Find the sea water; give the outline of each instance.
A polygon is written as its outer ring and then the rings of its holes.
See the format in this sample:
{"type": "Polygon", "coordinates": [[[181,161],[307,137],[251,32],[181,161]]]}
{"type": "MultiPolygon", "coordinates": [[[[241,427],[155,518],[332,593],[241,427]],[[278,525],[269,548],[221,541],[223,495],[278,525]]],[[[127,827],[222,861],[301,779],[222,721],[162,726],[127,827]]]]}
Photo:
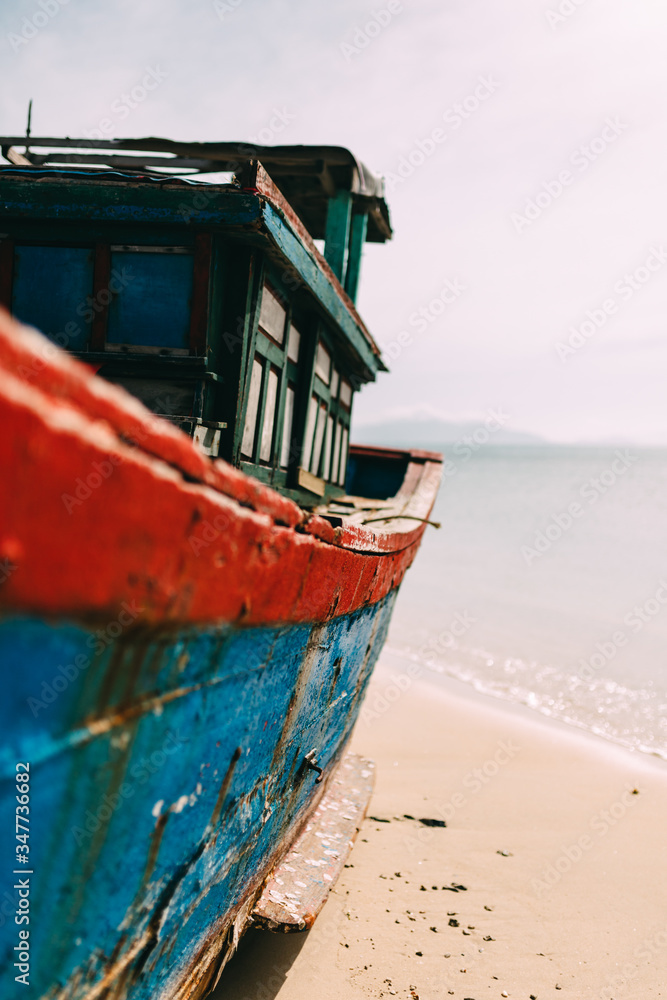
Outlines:
{"type": "Polygon", "coordinates": [[[488,694],[523,704],[630,748],[667,757],[667,451],[655,449],[512,446],[452,451],[432,517],[443,525],[439,531],[428,526],[421,551],[402,586],[385,651],[391,662],[431,675],[447,673],[488,694]]]}

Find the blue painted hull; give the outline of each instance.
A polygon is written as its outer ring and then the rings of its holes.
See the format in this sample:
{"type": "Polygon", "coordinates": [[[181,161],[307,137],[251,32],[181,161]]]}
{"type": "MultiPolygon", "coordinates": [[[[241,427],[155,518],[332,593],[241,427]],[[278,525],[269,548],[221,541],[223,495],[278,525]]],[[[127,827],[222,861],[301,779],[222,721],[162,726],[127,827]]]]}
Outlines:
{"type": "MultiPolygon", "coordinates": [[[[16,763],[30,763],[30,850],[28,870],[30,898],[30,977],[31,995],[76,999],[96,991],[107,976],[113,998],[178,997],[181,984],[207,954],[224,954],[225,942],[245,912],[239,909],[257,894],[268,868],[285,849],[316,795],[315,773],[304,766],[304,755],[315,746],[327,774],[340,755],[354,724],[368,679],[383,644],[396,590],[378,603],[320,625],[295,625],[282,627],[153,629],[133,624],[133,608],[125,608],[125,619],[101,629],[22,618],[0,620],[0,657],[5,681],[0,716],[4,740],[0,760],[2,816],[0,854],[7,868],[18,853],[14,828],[16,763]]],[[[15,920],[19,892],[6,893],[0,904],[0,959],[7,998],[27,995],[13,967],[19,928],[15,920]]],[[[211,979],[207,980],[188,995],[201,995],[211,979]]]]}

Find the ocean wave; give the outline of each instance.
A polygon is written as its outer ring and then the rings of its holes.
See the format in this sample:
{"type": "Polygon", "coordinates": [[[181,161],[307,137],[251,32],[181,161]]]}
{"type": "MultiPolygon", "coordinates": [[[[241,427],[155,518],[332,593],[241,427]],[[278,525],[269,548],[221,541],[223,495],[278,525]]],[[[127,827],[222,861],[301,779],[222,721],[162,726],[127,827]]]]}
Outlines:
{"type": "Polygon", "coordinates": [[[556,719],[634,751],[650,754],[667,760],[667,694],[648,681],[645,686],[634,688],[607,677],[587,680],[554,666],[516,657],[500,657],[482,648],[466,647],[453,642],[444,654],[431,654],[428,659],[409,645],[387,645],[384,653],[403,661],[419,665],[426,672],[436,675],[446,674],[471,686],[480,693],[525,706],[545,716],[556,719]]]}

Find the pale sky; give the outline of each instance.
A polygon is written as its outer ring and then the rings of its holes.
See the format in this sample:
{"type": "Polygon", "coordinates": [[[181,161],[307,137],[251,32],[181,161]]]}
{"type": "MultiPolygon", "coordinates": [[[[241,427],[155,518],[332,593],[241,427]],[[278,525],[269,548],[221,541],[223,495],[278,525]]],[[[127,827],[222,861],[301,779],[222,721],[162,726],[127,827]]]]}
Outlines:
{"type": "Polygon", "coordinates": [[[303,0],[0,0],[0,132],[23,132],[28,98],[34,98],[33,134],[81,136],[105,123],[110,136],[346,145],[386,179],[395,233],[393,243],[366,248],[359,308],[387,355],[391,373],[363,391],[356,404],[356,423],[427,413],[467,421],[500,406],[511,416],[507,426],[558,441],[626,441],[666,445],[667,307],[667,6],[660,0],[417,0],[413,3],[303,0]],[[125,97],[149,75],[153,88],[139,104],[125,97]]]}

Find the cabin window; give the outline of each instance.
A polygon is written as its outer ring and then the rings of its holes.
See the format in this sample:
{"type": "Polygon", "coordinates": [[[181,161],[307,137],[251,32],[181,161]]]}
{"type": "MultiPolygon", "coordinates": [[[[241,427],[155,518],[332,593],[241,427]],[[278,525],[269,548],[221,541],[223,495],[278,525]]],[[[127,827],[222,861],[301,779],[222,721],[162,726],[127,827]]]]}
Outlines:
{"type": "Polygon", "coordinates": [[[196,234],[193,246],[136,246],[99,243],[83,246],[31,244],[9,240],[2,242],[0,256],[9,273],[9,280],[5,277],[3,300],[18,319],[37,328],[67,350],[84,353],[88,351],[166,354],[203,354],[206,346],[208,315],[208,289],[211,242],[209,234],[196,234]]]}
{"type": "Polygon", "coordinates": [[[288,359],[294,363],[298,363],[301,339],[301,335],[297,329],[293,324],[290,324],[290,328],[288,342],[288,352],[287,350],[288,359]]]}
{"type": "Polygon", "coordinates": [[[271,462],[277,397],[279,380],[278,372],[274,368],[270,368],[268,372],[268,379],[264,412],[262,432],[259,457],[261,462],[271,462]]]}
{"type": "Polygon", "coordinates": [[[84,350],[89,342],[91,325],[94,313],[90,306],[90,298],[93,288],[94,260],[94,248],[52,246],[16,245],[14,249],[11,311],[21,321],[35,327],[62,347],[72,350],[84,350]]]}
{"type": "Polygon", "coordinates": [[[324,401],[317,404],[318,411],[316,431],[314,441],[310,472],[317,476],[320,466],[325,428],[327,420],[327,405],[324,401]]]}
{"type": "Polygon", "coordinates": [[[302,338],[298,327],[293,324],[290,307],[269,284],[263,285],[255,347],[255,354],[249,388],[241,452],[242,457],[250,462],[284,470],[288,468],[292,459],[292,443],[299,376],[298,362],[301,354],[302,338]]]}
{"type": "Polygon", "coordinates": [[[340,457],[341,452],[342,426],[340,422],[336,422],[332,463],[331,478],[333,482],[338,483],[339,481],[340,457]]]}
{"type": "Polygon", "coordinates": [[[244,457],[252,458],[254,450],[255,435],[260,397],[263,368],[261,360],[256,357],[253,362],[248,398],[245,424],[241,448],[241,452],[244,457]]]}
{"type": "Polygon", "coordinates": [[[272,284],[266,283],[262,286],[251,366],[246,383],[246,409],[240,447],[241,461],[263,469],[262,478],[272,483],[289,485],[287,471],[294,470],[296,483],[314,493],[325,494],[327,484],[343,487],[346,473],[352,394],[351,380],[342,376],[328,331],[320,324],[314,325],[308,340],[303,336],[298,315],[295,324],[291,304],[272,284]]]}
{"type": "Polygon", "coordinates": [[[290,460],[292,434],[293,426],[296,389],[294,385],[288,385],[286,390],[284,410],[282,439],[280,464],[283,469],[288,467],[290,460]]]}
{"type": "Polygon", "coordinates": [[[342,439],[340,457],[340,463],[336,480],[339,485],[344,486],[346,473],[348,452],[349,436],[349,430],[346,426],[342,426],[342,439]]]}
{"type": "Polygon", "coordinates": [[[259,328],[281,346],[284,342],[286,314],[286,309],[269,286],[265,284],[263,288],[259,322],[259,328]]]}
{"type": "Polygon", "coordinates": [[[116,275],[116,288],[109,306],[106,346],[109,351],[130,350],[152,353],[162,352],[180,354],[189,354],[190,322],[193,286],[194,255],[188,248],[174,247],[133,247],[111,246],[111,276],[116,275]]]}
{"type": "Polygon", "coordinates": [[[315,374],[328,386],[331,376],[331,355],[320,339],[317,345],[315,364],[315,374]]]}
{"type": "Polygon", "coordinates": [[[307,415],[301,464],[302,470],[324,481],[343,486],[345,479],[352,398],[352,387],[349,381],[341,378],[339,371],[332,365],[332,353],[320,337],[316,348],[312,391],[307,415]]]}

